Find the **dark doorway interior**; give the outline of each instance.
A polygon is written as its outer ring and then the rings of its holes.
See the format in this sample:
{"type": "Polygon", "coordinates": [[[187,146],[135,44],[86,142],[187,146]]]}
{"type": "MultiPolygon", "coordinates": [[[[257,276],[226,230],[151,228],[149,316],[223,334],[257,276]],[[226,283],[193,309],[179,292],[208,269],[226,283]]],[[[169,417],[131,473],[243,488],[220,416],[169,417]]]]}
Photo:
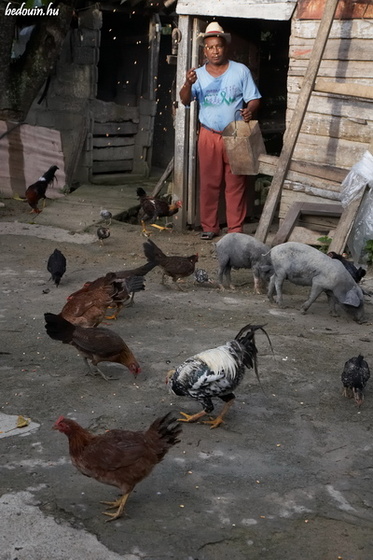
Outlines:
{"type": "Polygon", "coordinates": [[[285,129],[285,118],[287,102],[287,85],[288,57],[290,30],[290,21],[278,21],[254,19],[219,18],[219,22],[223,27],[225,31],[232,33],[232,41],[230,49],[230,57],[234,60],[246,64],[250,69],[257,84],[263,99],[258,117],[268,154],[273,155],[279,155],[282,147],[282,139],[285,129]]]}

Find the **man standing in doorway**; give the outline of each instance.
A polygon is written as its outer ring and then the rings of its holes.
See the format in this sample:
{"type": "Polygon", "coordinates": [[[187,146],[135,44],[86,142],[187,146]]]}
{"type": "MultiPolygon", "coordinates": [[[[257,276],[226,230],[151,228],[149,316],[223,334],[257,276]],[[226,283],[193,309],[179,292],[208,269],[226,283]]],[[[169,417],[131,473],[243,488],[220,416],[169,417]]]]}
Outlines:
{"type": "Polygon", "coordinates": [[[211,22],[202,37],[206,62],[202,67],[189,69],[186,74],[186,80],[179,93],[182,103],[187,107],[194,98],[198,101],[200,129],[198,141],[198,152],[200,179],[200,215],[202,230],[201,239],[211,240],[220,232],[218,213],[220,191],[225,186],[226,215],[228,232],[242,232],[247,210],[246,199],[246,176],[232,174],[222,136],[222,132],[229,123],[235,120],[243,120],[249,122],[259,107],[261,96],[254,82],[249,69],[243,64],[228,59],[228,45],[231,40],[230,34],[226,33],[217,22],[211,22]]]}

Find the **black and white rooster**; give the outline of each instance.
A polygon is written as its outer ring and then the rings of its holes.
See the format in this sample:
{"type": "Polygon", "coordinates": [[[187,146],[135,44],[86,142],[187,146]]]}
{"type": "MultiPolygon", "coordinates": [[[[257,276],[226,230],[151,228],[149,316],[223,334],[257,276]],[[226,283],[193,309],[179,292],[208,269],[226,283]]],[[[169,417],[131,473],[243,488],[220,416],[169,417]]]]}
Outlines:
{"type": "Polygon", "coordinates": [[[172,392],[179,396],[188,396],[199,401],[203,407],[203,411],[191,416],[181,411],[183,417],[178,421],[193,422],[214,410],[212,398],[217,397],[225,402],[222,412],[215,419],[203,422],[210,424],[212,429],[218,427],[223,421],[224,417],[233,403],[235,398],[233,392],[242,381],[246,368],[253,368],[260,383],[257,366],[257,349],[255,343],[255,330],[263,330],[271,346],[269,337],[263,326],[246,325],[239,332],[234,339],[221,346],[201,352],[189,358],[176,368],[168,373],[167,382],[172,392]]]}
{"type": "Polygon", "coordinates": [[[367,363],[360,353],[359,356],[351,358],[345,363],[341,378],[344,389],[343,393],[345,397],[354,397],[355,402],[360,407],[364,399],[363,391],[370,377],[370,371],[367,363]]]}

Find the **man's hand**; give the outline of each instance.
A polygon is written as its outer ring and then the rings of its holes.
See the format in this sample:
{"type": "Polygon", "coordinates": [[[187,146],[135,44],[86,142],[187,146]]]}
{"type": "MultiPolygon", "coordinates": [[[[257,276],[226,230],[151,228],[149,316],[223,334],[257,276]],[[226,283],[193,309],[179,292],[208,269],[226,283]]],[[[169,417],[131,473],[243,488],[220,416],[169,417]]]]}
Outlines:
{"type": "Polygon", "coordinates": [[[248,122],[254,118],[256,118],[256,113],[259,108],[260,104],[260,99],[253,99],[248,102],[246,108],[245,106],[242,110],[241,108],[241,114],[243,118],[244,122],[248,122]]]}
{"type": "Polygon", "coordinates": [[[240,110],[244,121],[247,122],[249,122],[253,117],[252,111],[248,108],[247,107],[245,108],[240,110]]]}
{"type": "Polygon", "coordinates": [[[191,86],[197,81],[197,76],[195,70],[195,68],[191,68],[193,69],[189,69],[186,74],[186,80],[185,84],[191,86]]]}
{"type": "Polygon", "coordinates": [[[181,101],[182,101],[183,105],[188,106],[189,106],[192,99],[191,96],[191,90],[192,86],[197,80],[197,76],[195,70],[195,68],[192,68],[187,71],[186,76],[186,80],[182,87],[181,88],[179,93],[181,101]]]}

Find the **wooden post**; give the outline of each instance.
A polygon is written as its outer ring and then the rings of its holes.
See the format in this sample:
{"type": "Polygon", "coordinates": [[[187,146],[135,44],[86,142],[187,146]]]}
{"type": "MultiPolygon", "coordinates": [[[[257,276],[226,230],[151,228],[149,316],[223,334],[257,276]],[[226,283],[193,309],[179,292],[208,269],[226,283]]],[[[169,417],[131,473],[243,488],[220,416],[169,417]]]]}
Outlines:
{"type": "MultiPolygon", "coordinates": [[[[160,50],[161,28],[160,19],[158,15],[153,15],[149,27],[149,44],[150,48],[149,55],[149,77],[148,81],[149,87],[149,100],[154,101],[156,100],[157,92],[158,74],[159,68],[159,54],[160,50]]],[[[154,132],[155,115],[152,114],[149,135],[149,144],[146,155],[146,161],[149,169],[151,168],[152,152],[152,143],[154,132]]]]}
{"type": "Polygon", "coordinates": [[[272,222],[281,194],[282,185],[286,177],[287,172],[308,104],[314,85],[319,67],[339,0],[326,0],[324,11],[307,68],[292,119],[285,134],[283,148],[278,160],[278,164],[258,226],[255,237],[260,241],[265,242],[269,228],[272,222]]]}
{"type": "Polygon", "coordinates": [[[187,198],[187,156],[188,152],[189,110],[183,106],[179,98],[179,91],[185,81],[186,72],[189,67],[190,61],[190,57],[191,29],[189,16],[179,16],[178,25],[182,38],[179,44],[177,61],[176,92],[175,136],[174,167],[174,192],[177,197],[184,202],[183,207],[179,209],[178,218],[174,223],[174,229],[180,231],[185,229],[187,212],[185,202],[187,198]]]}

